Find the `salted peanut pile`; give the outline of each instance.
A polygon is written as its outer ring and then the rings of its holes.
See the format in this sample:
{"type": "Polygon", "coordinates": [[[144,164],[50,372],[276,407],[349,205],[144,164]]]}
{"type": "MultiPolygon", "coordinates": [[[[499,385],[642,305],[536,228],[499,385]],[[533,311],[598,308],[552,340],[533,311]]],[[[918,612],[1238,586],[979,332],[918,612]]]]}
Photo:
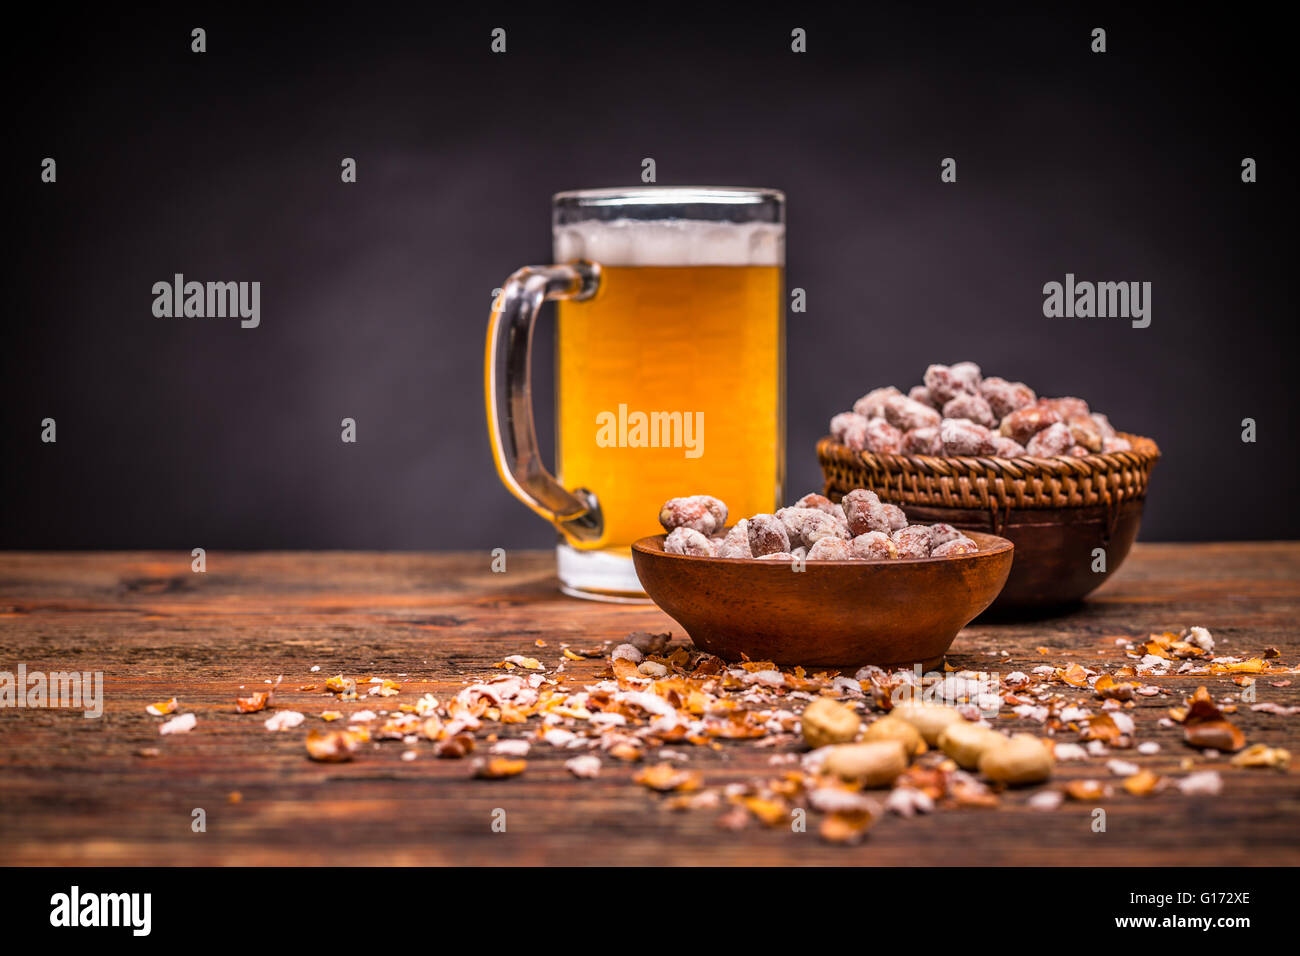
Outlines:
{"type": "MultiPolygon", "coordinates": [[[[1263,701],[1267,686],[1288,687],[1296,668],[1283,665],[1273,649],[1249,659],[1218,655],[1210,632],[1197,628],[1120,640],[1125,662],[1105,672],[1076,663],[997,672],[965,670],[928,674],[866,666],[853,673],[815,672],[751,660],[735,664],[671,641],[670,634],[632,633],[621,643],[583,650],[562,644],[553,662],[515,653],[443,697],[411,693],[394,679],[338,676],[296,690],[321,694],[327,702],[318,715],[275,709],[274,685],[231,708],[272,734],[292,732],[308,721],[304,757],[323,762],[430,759],[503,786],[535,765],[565,773],[576,787],[598,776],[625,778],[655,792],[663,811],[716,811],[718,825],[732,830],[761,825],[790,832],[797,810],[831,843],[854,843],[885,817],[1014,805],[1042,811],[1174,794],[1211,799],[1224,788],[1224,774],[1287,769],[1291,754],[1262,740],[1249,744],[1230,716],[1240,707],[1268,715],[1270,735],[1287,734],[1300,709],[1263,701]],[[1217,696],[1202,685],[1189,697],[1157,683],[1169,677],[1203,677],[1221,687],[1217,696]],[[737,769],[747,767],[751,776],[737,782],[737,769]],[[1241,692],[1222,694],[1225,682],[1241,692]]],[[[159,724],[160,734],[201,732],[193,714],[159,724]]],[[[166,718],[179,708],[174,698],[150,706],[152,715],[166,718]]],[[[555,654],[539,639],[529,654],[555,654]]]]}
{"type": "Polygon", "coordinates": [[[1095,453],[1131,451],[1131,442],[1118,436],[1106,415],[1092,412],[1084,400],[1072,397],[1040,398],[1026,384],[984,375],[974,362],[961,362],[951,366],[929,365],[924,375],[924,384],[913,387],[906,396],[895,386],[874,389],[855,402],[852,410],[835,415],[830,422],[830,434],[850,449],[875,453],[941,456],[1044,457],[1067,456],[1080,457],[1095,453]]]}
{"type": "Polygon", "coordinates": [[[838,506],[821,494],[811,493],[773,514],[756,514],[727,529],[728,507],[720,500],[707,494],[669,499],[661,508],[658,520],[668,533],[663,549],[670,554],[728,558],[754,558],[779,561],[860,560],[942,557],[978,552],[978,544],[949,524],[910,524],[902,508],[881,501],[874,491],[859,488],[848,493],[838,506]]]}

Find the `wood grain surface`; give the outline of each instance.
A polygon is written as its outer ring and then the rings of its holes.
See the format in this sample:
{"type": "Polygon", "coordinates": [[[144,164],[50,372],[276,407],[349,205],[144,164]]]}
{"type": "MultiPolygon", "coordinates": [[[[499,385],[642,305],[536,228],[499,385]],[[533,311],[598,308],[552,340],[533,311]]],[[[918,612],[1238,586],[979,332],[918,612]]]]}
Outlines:
{"type": "MultiPolygon", "coordinates": [[[[1180,774],[1183,759],[1223,773],[1223,793],[1207,798],[1167,791],[1144,799],[1120,792],[1105,801],[1107,832],[1091,831],[1091,806],[1068,802],[1053,813],[1029,810],[1026,791],[1007,792],[999,810],[955,809],[910,819],[886,815],[860,845],[840,848],[782,826],[731,832],[716,825],[721,811],[667,812],[662,797],[632,782],[635,767],[610,761],[596,780],[575,780],[562,767],[570,752],[535,745],[523,776],[502,780],[471,780],[465,761],[435,759],[427,741],[405,762],[401,741],[365,746],[354,762],[327,766],[306,760],[303,735],[335,701],[321,691],[298,691],[333,674],[394,678],[403,693],[376,706],[454,692],[511,653],[557,662],[561,641],[585,647],[641,629],[682,631],[656,607],[591,604],[558,594],[551,554],[512,553],[507,574],[491,574],[488,554],[212,553],[205,574],[191,573],[188,553],[0,553],[0,669],[104,671],[105,711],[100,720],[65,710],[0,709],[0,862],[8,864],[1044,864],[1300,864],[1300,789],[1292,772],[1237,769],[1185,747],[1179,728],[1155,729],[1170,697],[1143,699],[1137,712],[1140,734],[1163,745],[1158,755],[1121,755],[1162,773],[1180,774]],[[276,704],[308,714],[308,724],[291,732],[268,733],[261,714],[238,714],[233,700],[285,675],[276,704]],[[199,719],[192,733],[162,737],[145,704],[174,696],[199,719]],[[206,810],[207,831],[191,831],[193,809],[206,810]],[[492,812],[506,810],[507,832],[492,832],[492,812]]],[[[1047,620],[973,624],[961,632],[947,659],[956,667],[1029,670],[1041,664],[1118,664],[1124,656],[1114,640],[1198,624],[1212,629],[1221,654],[1248,658],[1276,646],[1290,667],[1300,658],[1300,543],[1137,546],[1123,569],[1076,612],[1047,620]]],[[[771,774],[772,751],[729,740],[718,749],[683,747],[710,786],[771,774]]],[[[1299,719],[1243,710],[1233,717],[1249,739],[1297,751],[1299,719]]],[[[1218,697],[1241,692],[1229,676],[1145,678],[1182,695],[1204,682],[1218,697]]],[[[1300,681],[1276,689],[1261,679],[1259,700],[1300,704],[1300,681]]],[[[604,660],[569,663],[569,680],[593,680],[606,670],[604,660]]],[[[1054,782],[1105,775],[1104,768],[1060,764],[1054,782]]]]}

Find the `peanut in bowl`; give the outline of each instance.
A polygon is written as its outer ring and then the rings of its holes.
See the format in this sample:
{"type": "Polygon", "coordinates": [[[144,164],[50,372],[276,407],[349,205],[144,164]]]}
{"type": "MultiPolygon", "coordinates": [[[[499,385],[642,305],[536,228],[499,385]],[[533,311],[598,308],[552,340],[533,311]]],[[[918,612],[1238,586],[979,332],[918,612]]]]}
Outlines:
{"type": "Polygon", "coordinates": [[[1008,577],[1014,548],[1010,541],[993,535],[970,532],[979,551],[936,557],[790,561],[672,554],[664,551],[665,534],[641,538],[631,548],[636,573],[649,598],[680,624],[699,648],[728,660],[769,660],[779,664],[843,668],[874,664],[884,667],[936,667],[960,630],[994,601],[1008,577]]]}
{"type": "Polygon", "coordinates": [[[860,487],[877,491],[881,499],[902,507],[915,520],[949,523],[973,538],[977,529],[1005,537],[1016,544],[1016,566],[992,610],[1018,614],[1049,613],[1079,601],[1109,578],[1121,566],[1138,534],[1151,470],[1161,454],[1153,440],[1121,432],[1132,450],[1073,457],[1007,459],[965,456],[880,455],[851,449],[827,435],[816,448],[824,476],[826,493],[832,500],[860,487]]]}
{"type": "Polygon", "coordinates": [[[1082,600],[1120,567],[1137,536],[1151,473],[1161,453],[1152,439],[1119,430],[1080,397],[1043,398],[1025,383],[986,376],[973,362],[930,366],[923,381],[905,394],[892,385],[872,389],[830,420],[830,433],[816,445],[826,496],[835,501],[857,489],[869,489],[884,501],[905,509],[910,519],[1000,535],[1016,543],[1016,558],[1008,581],[992,611],[1036,614],[1051,613],[1082,600]]]}

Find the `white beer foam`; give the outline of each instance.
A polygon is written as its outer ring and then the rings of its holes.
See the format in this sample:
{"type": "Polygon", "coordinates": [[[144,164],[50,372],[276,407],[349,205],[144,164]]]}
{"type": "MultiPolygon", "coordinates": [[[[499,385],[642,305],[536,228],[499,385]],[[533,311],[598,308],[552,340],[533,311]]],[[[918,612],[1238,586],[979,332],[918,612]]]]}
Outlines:
{"type": "Polygon", "coordinates": [[[784,224],[761,222],[715,222],[677,219],[657,220],[618,219],[609,221],[590,220],[554,227],[554,249],[558,262],[585,259],[612,266],[781,266],[784,259],[784,224]]]}

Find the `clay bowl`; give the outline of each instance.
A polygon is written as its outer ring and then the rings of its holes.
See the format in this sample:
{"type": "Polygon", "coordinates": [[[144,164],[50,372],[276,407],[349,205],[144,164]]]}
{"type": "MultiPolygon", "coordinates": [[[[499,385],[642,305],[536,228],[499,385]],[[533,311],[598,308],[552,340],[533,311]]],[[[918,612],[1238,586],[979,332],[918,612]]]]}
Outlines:
{"type": "Polygon", "coordinates": [[[1154,440],[1121,432],[1132,444],[1131,451],[1073,457],[1009,459],[878,454],[849,449],[828,436],[819,441],[817,452],[825,480],[825,494],[835,502],[857,487],[875,490],[881,499],[901,506],[913,523],[950,523],[967,533],[989,532],[1013,541],[1016,557],[1008,581],[990,611],[1007,616],[1041,616],[1079,602],[1120,568],[1138,533],[1151,473],[1160,455],[1154,440]],[[1105,554],[1105,568],[1097,562],[1099,547],[1105,554]]]}
{"type": "Polygon", "coordinates": [[[1006,582],[1012,563],[1014,546],[1004,538],[978,532],[970,534],[982,550],[974,554],[938,558],[809,562],[797,573],[786,562],[670,555],[663,551],[663,535],[644,537],[631,547],[636,572],[648,596],[684,628],[697,647],[732,662],[745,658],[782,664],[843,668],[874,664],[884,667],[909,667],[919,662],[925,670],[936,668],[960,629],[990,605],[1006,582]]]}
{"type": "Polygon", "coordinates": [[[973,509],[912,506],[904,508],[910,520],[919,523],[948,522],[969,535],[975,529],[994,530],[1015,544],[1015,560],[1009,579],[988,613],[1006,618],[1039,618],[1074,607],[1118,569],[1127,556],[1137,536],[1142,518],[1144,499],[1124,501],[1114,514],[1103,507],[1047,509],[1009,512],[999,516],[973,509]],[[1105,570],[1096,570],[1095,548],[1103,548],[1106,560],[1105,570]]]}

